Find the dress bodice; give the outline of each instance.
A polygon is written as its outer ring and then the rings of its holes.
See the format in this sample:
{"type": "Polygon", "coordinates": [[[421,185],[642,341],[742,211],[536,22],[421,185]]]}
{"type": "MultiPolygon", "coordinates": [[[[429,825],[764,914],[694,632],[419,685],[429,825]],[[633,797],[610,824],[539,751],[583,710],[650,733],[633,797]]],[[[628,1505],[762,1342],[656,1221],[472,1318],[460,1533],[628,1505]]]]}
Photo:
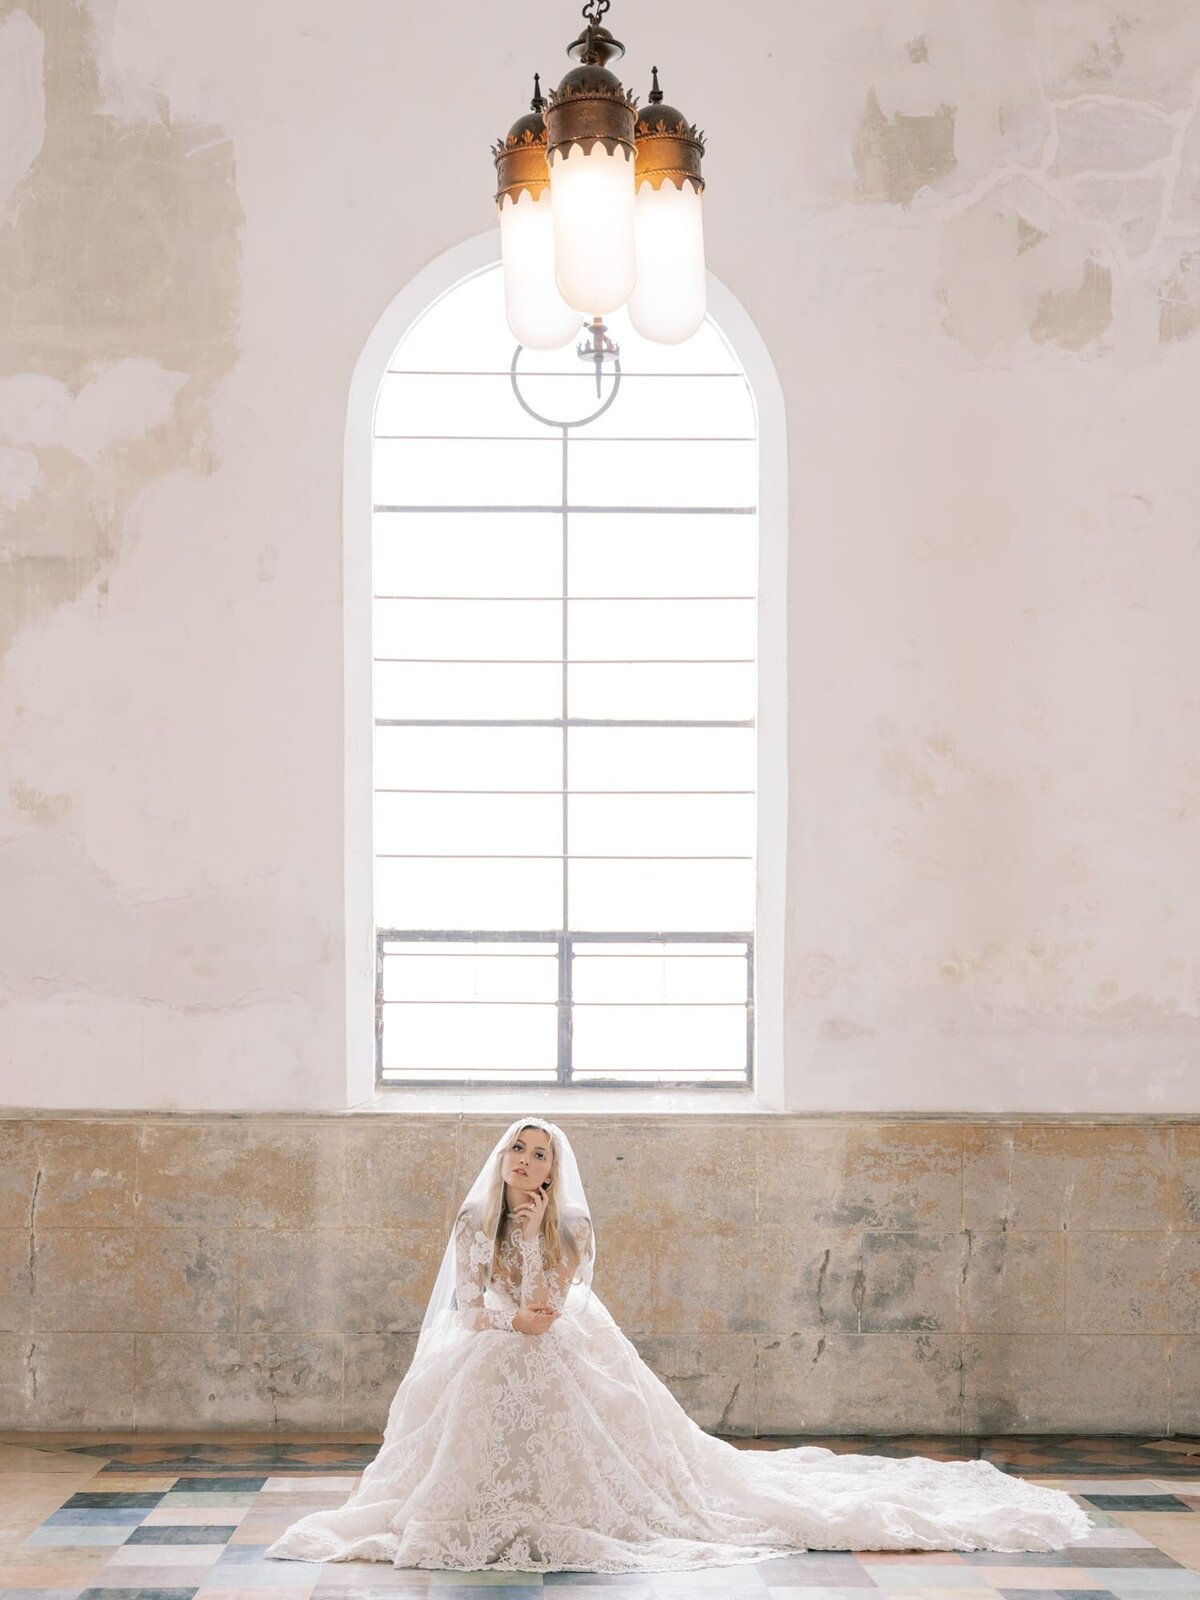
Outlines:
{"type": "Polygon", "coordinates": [[[563,1235],[569,1247],[565,1259],[546,1260],[542,1236],[527,1240],[519,1217],[506,1212],[499,1221],[495,1262],[492,1238],[483,1230],[479,1216],[463,1211],[456,1222],[454,1235],[457,1261],[455,1299],[460,1325],[470,1330],[497,1328],[511,1331],[513,1312],[530,1303],[548,1303],[564,1311],[578,1261],[585,1260],[591,1248],[590,1220],[581,1216],[569,1218],[563,1235]]]}
{"type": "Polygon", "coordinates": [[[498,1248],[489,1288],[518,1307],[523,1303],[523,1290],[526,1282],[541,1267],[541,1251],[536,1241],[532,1246],[526,1240],[518,1217],[508,1212],[501,1219],[498,1231],[498,1248]]]}

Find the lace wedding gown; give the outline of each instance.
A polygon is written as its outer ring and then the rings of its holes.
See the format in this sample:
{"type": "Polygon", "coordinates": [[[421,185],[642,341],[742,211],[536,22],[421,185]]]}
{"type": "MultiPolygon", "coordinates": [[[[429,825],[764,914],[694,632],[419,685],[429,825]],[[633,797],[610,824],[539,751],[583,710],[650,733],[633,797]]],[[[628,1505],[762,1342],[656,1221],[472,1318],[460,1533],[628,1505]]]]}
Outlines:
{"type": "MultiPolygon", "coordinates": [[[[500,1223],[498,1271],[486,1280],[493,1245],[472,1216],[456,1224],[457,1308],[449,1334],[420,1348],[391,1405],[382,1447],[343,1507],[304,1515],[267,1549],[267,1556],[313,1561],[377,1560],[408,1568],[615,1572],[684,1570],[752,1562],[808,1549],[1046,1551],[1086,1536],[1090,1518],[1065,1492],[1016,1480],[986,1462],[842,1454],[818,1446],[746,1452],[701,1431],[642,1360],[594,1292],[580,1311],[565,1313],[541,1336],[513,1332],[510,1319],[524,1301],[548,1296],[561,1306],[567,1285],[543,1269],[539,1242],[528,1245],[510,1217],[500,1223]]],[[[588,1221],[566,1223],[580,1256],[586,1254],[588,1221]]]]}

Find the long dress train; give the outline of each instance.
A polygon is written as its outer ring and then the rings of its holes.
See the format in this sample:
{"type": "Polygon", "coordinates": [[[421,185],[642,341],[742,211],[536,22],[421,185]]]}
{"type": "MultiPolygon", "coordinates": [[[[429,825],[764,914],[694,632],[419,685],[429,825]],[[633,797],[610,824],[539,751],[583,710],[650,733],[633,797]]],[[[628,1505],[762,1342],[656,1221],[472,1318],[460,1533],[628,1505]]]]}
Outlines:
{"type": "MultiPolygon", "coordinates": [[[[510,1321],[531,1282],[543,1289],[554,1275],[542,1273],[538,1242],[527,1244],[511,1218],[501,1225],[498,1272],[488,1278],[491,1242],[466,1215],[457,1223],[458,1309],[452,1333],[420,1348],[391,1405],[382,1447],[343,1507],[304,1515],[267,1549],[267,1556],[313,1561],[377,1560],[408,1568],[615,1572],[685,1570],[758,1561],[806,1550],[1053,1550],[1087,1535],[1091,1519],[1067,1493],[1010,1477],[988,1462],[841,1454],[820,1446],[745,1452],[700,1430],[642,1359],[595,1294],[540,1336],[511,1332],[510,1321]]],[[[575,1221],[575,1248],[586,1249],[586,1219],[575,1221]]]]}

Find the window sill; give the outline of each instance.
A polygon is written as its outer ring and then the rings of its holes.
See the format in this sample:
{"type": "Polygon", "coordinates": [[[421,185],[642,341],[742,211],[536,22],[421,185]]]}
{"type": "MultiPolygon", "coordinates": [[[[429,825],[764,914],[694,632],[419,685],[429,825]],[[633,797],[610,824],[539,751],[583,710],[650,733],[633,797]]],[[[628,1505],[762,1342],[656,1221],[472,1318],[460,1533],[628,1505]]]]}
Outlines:
{"type": "Polygon", "coordinates": [[[386,1086],[378,1088],[373,1096],[348,1108],[356,1113],[369,1112],[439,1115],[539,1114],[544,1116],[669,1115],[739,1116],[772,1114],[779,1109],[763,1104],[752,1090],[650,1090],[532,1086],[525,1088],[412,1087],[386,1086]]]}

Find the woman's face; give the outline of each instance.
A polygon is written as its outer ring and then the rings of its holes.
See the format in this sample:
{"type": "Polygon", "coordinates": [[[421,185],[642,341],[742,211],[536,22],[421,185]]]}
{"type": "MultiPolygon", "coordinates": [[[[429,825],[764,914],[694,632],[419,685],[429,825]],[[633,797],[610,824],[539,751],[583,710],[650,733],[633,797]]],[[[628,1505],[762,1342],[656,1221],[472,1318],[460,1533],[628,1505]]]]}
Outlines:
{"type": "Polygon", "coordinates": [[[520,1129],[502,1156],[502,1174],[504,1181],[517,1191],[531,1191],[539,1188],[552,1176],[553,1152],[551,1137],[546,1131],[535,1126],[520,1129]]]}

